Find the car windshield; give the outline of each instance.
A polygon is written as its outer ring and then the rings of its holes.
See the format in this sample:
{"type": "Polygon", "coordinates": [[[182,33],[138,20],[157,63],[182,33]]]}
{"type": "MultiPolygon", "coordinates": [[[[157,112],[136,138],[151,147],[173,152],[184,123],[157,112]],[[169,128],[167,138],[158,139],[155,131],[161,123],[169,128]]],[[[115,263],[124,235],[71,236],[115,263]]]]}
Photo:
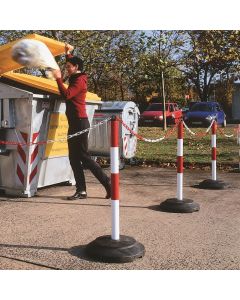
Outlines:
{"type": "Polygon", "coordinates": [[[206,103],[197,103],[193,105],[190,110],[193,111],[201,111],[212,112],[214,111],[214,107],[210,104],[206,103]]]}
{"type": "Polygon", "coordinates": [[[159,103],[161,104],[152,104],[145,110],[150,111],[163,111],[163,104],[159,103]]]}

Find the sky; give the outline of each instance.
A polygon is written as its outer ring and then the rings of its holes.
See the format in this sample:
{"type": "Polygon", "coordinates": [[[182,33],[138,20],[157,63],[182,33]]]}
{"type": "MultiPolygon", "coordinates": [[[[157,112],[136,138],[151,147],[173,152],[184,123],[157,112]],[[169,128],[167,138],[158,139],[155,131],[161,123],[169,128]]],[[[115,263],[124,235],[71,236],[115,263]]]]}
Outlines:
{"type": "Polygon", "coordinates": [[[0,28],[13,30],[20,29],[86,29],[90,30],[99,29],[139,29],[143,30],[164,29],[240,29],[239,22],[240,1],[234,0],[229,0],[226,2],[214,0],[203,0],[199,1],[185,0],[178,1],[174,0],[162,1],[164,0],[137,0],[125,0],[117,1],[103,0],[99,1],[95,0],[89,0],[84,2],[80,0],[72,0],[68,3],[45,0],[39,2],[31,0],[10,0],[1,2],[0,28]]]}

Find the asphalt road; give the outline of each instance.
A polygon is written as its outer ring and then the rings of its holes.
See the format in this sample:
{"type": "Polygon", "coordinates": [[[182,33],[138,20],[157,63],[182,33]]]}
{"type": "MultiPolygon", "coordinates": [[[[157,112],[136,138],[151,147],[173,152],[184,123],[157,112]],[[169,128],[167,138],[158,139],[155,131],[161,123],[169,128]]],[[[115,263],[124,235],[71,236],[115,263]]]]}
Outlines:
{"type": "Polygon", "coordinates": [[[55,186],[39,189],[38,196],[31,198],[16,198],[0,196],[0,269],[37,269],[100,270],[108,269],[112,270],[119,269],[127,270],[134,269],[139,270],[148,269],[152,270],[215,269],[240,269],[240,173],[218,172],[218,178],[231,185],[226,190],[201,190],[191,186],[210,177],[210,171],[186,170],[184,174],[184,198],[192,199],[200,205],[200,211],[186,214],[162,212],[158,210],[159,204],[165,200],[176,196],[176,170],[147,167],[128,167],[120,172],[120,203],[120,234],[133,237],[139,242],[143,244],[146,250],[145,256],[129,263],[108,263],[96,262],[85,256],[85,246],[99,236],[111,234],[111,211],[110,200],[104,199],[105,193],[103,189],[87,171],[88,200],[67,201],[66,196],[74,192],[74,187],[60,186],[55,186]]]}

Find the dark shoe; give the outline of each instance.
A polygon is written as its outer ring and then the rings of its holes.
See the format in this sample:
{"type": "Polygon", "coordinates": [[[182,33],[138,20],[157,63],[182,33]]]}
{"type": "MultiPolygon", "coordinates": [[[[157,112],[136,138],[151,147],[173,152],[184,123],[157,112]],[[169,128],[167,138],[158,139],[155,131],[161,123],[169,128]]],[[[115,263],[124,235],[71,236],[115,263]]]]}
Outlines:
{"type": "Polygon", "coordinates": [[[87,197],[87,193],[84,191],[76,191],[74,195],[67,197],[67,200],[73,200],[82,199],[86,199],[87,197]]]}
{"type": "Polygon", "coordinates": [[[110,199],[111,197],[111,185],[110,180],[107,184],[106,186],[105,184],[105,188],[107,193],[105,197],[106,199],[110,199]]]}

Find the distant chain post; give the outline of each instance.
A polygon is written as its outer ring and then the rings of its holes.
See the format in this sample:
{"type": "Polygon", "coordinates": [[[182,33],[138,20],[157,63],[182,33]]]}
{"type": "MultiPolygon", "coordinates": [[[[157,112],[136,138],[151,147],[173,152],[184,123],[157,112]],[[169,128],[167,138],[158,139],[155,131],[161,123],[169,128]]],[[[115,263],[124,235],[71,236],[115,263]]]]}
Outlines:
{"type": "Polygon", "coordinates": [[[215,120],[212,126],[212,134],[211,138],[212,154],[212,180],[216,180],[217,175],[216,168],[216,138],[217,124],[215,120]]]}
{"type": "Polygon", "coordinates": [[[178,125],[178,130],[177,149],[177,200],[183,200],[183,131],[184,131],[183,127],[183,123],[181,120],[178,125]]]}
{"type": "Polygon", "coordinates": [[[166,115],[166,106],[165,91],[164,76],[163,71],[161,72],[162,76],[162,83],[163,99],[163,129],[165,132],[167,128],[166,115]]]}

